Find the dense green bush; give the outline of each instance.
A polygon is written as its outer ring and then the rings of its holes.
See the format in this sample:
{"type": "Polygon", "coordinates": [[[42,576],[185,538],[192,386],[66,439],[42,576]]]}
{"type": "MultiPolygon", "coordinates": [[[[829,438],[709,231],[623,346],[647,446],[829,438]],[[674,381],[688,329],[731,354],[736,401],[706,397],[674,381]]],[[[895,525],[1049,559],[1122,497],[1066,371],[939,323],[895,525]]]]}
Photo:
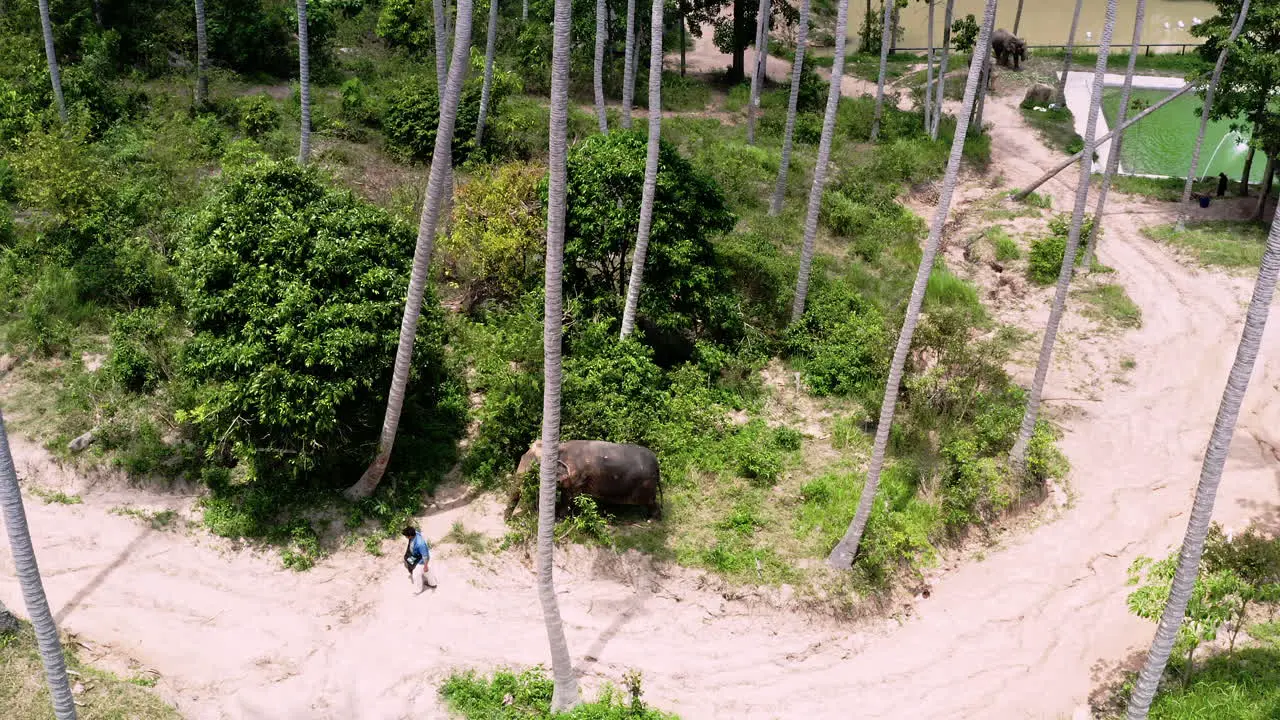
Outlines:
{"type": "MultiPolygon", "coordinates": [[[[234,457],[247,465],[253,479],[288,478],[312,485],[347,482],[372,455],[385,406],[415,238],[410,229],[348,193],[332,190],[314,173],[289,162],[265,163],[235,172],[191,224],[179,257],[193,337],[185,344],[182,371],[193,385],[193,398],[184,415],[216,457],[234,457]]],[[[455,432],[460,413],[443,356],[443,319],[437,303],[429,292],[422,308],[396,458],[412,459],[413,438],[455,432]]]]}
{"type": "MultiPolygon", "coordinates": [[[[416,75],[405,79],[387,98],[381,124],[387,138],[388,149],[404,159],[428,162],[432,159],[439,120],[439,99],[434,79],[423,75],[416,75]]],[[[463,163],[476,151],[475,130],[478,119],[483,80],[479,73],[471,73],[463,87],[457,114],[452,149],[452,161],[455,165],[463,163]]],[[[495,70],[487,122],[492,123],[500,122],[502,104],[506,97],[520,91],[520,84],[512,74],[495,70]]],[[[500,135],[498,141],[491,138],[485,144],[502,144],[500,135]]]]}
{"type": "Polygon", "coordinates": [[[540,284],[543,264],[545,227],[542,217],[542,204],[538,192],[545,171],[541,166],[512,163],[493,169],[482,170],[456,192],[452,213],[451,232],[440,238],[440,259],[447,281],[460,284],[464,295],[464,306],[470,309],[487,300],[509,303],[540,284]]]}
{"type": "Polygon", "coordinates": [[[169,312],[158,308],[140,308],[117,316],[112,324],[110,334],[111,348],[105,364],[105,371],[119,387],[132,392],[149,392],[155,389],[161,381],[171,377],[174,351],[169,312]]]}
{"type": "MultiPolygon", "coordinates": [[[[1029,256],[1028,275],[1034,282],[1047,285],[1057,281],[1063,262],[1070,228],[1071,218],[1070,213],[1061,213],[1054,216],[1049,222],[1050,235],[1032,240],[1029,256]]],[[[1076,257],[1076,264],[1082,260],[1087,240],[1094,224],[1093,215],[1086,214],[1083,221],[1076,257]]]]}
{"type": "Polygon", "coordinates": [[[611,686],[605,686],[597,700],[580,704],[569,713],[551,713],[549,709],[553,692],[553,684],[540,666],[518,673],[499,669],[490,679],[468,672],[450,676],[440,688],[440,692],[452,711],[469,720],[516,720],[520,718],[545,718],[549,720],[678,720],[677,716],[664,713],[647,707],[641,699],[643,693],[639,673],[631,672],[623,679],[628,688],[626,696],[611,686]]]}
{"type": "Polygon", "coordinates": [[[653,362],[653,350],[632,337],[619,341],[613,323],[595,322],[571,339],[568,355],[564,361],[563,414],[562,434],[565,438],[606,440],[614,442],[649,444],[651,429],[661,421],[666,394],[661,369],[653,362]]]}
{"type": "Polygon", "coordinates": [[[382,111],[379,107],[376,100],[367,87],[359,78],[351,78],[343,83],[340,89],[341,102],[340,107],[340,118],[353,123],[376,127],[380,122],[382,111]]]}
{"type": "Polygon", "coordinates": [[[791,326],[787,333],[787,346],[792,355],[800,358],[805,379],[811,391],[819,395],[863,396],[874,393],[887,375],[891,339],[883,318],[876,308],[857,296],[849,293],[826,290],[814,294],[807,305],[801,321],[791,326]]]}
{"type": "Polygon", "coordinates": [[[281,111],[274,99],[265,93],[237,98],[234,105],[234,113],[235,121],[241,132],[250,137],[260,137],[279,127],[281,119],[281,111]]]}
{"type": "MultiPolygon", "coordinates": [[[[717,185],[693,169],[688,161],[665,141],[661,144],[653,221],[639,310],[642,321],[656,327],[659,333],[734,332],[736,316],[710,239],[733,228],[734,220],[717,185]]],[[[590,137],[572,148],[568,160],[567,217],[565,245],[565,279],[568,290],[604,316],[619,317],[629,275],[641,199],[646,152],[646,136],[640,131],[618,131],[590,137]]]]}

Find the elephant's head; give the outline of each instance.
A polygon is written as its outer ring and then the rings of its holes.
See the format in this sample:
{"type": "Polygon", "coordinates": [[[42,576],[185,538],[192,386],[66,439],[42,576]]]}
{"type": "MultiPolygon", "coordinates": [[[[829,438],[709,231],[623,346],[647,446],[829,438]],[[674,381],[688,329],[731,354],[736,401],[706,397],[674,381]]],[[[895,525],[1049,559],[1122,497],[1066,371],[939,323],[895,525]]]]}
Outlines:
{"type": "Polygon", "coordinates": [[[1020,62],[1026,60],[1026,43],[1024,39],[1014,37],[1010,42],[1010,50],[1013,57],[1020,62]]]}

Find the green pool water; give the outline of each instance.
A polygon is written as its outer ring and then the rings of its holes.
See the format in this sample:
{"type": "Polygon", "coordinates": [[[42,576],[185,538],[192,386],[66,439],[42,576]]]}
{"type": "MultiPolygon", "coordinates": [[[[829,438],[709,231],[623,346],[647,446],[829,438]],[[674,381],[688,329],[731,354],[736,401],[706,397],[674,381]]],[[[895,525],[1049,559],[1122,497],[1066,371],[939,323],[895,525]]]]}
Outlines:
{"type": "MultiPolygon", "coordinates": [[[[1190,165],[1190,159],[1199,125],[1200,100],[1193,96],[1183,96],[1145,118],[1126,132],[1121,153],[1121,161],[1124,171],[1131,173],[1185,177],[1190,165]]],[[[1207,130],[1197,174],[1214,176],[1223,171],[1235,182],[1241,176],[1247,149],[1240,147],[1230,128],[1230,121],[1210,122],[1207,130]]],[[[1106,88],[1103,98],[1103,108],[1108,124],[1114,128],[1121,88],[1106,88]]],[[[1134,89],[1132,97],[1153,104],[1167,95],[1169,91],[1134,89]]],[[[1251,170],[1251,181],[1261,182],[1265,163],[1255,162],[1251,170]]]]}

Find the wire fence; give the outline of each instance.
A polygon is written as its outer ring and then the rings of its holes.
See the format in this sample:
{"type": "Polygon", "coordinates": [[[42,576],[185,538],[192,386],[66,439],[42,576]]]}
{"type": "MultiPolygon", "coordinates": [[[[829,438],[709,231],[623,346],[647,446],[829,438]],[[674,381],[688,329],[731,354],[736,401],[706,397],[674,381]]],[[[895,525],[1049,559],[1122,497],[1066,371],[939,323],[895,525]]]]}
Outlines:
{"type": "MultiPolygon", "coordinates": [[[[1200,47],[1203,43],[1152,43],[1143,45],[1145,55],[1157,54],[1152,49],[1178,48],[1177,55],[1185,55],[1188,49],[1194,49],[1200,47]]],[[[1027,45],[1027,49],[1042,49],[1065,50],[1067,46],[1063,44],[1038,45],[1027,45]]],[[[897,47],[895,52],[928,52],[929,48],[925,47],[897,47]]],[[[1072,45],[1075,50],[1098,49],[1100,44],[1077,44],[1072,45]]],[[[940,48],[934,47],[935,52],[941,52],[940,48]]],[[[1171,50],[1167,54],[1174,54],[1171,50]]],[[[1117,49],[1113,45],[1113,50],[1117,49]]]]}

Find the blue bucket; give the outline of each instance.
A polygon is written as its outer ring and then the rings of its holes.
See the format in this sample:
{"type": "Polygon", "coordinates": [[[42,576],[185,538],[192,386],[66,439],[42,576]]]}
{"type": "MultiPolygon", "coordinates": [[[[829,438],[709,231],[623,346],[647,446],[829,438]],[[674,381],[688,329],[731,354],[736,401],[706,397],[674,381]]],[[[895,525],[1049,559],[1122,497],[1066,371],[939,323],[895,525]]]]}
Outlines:
{"type": "Polygon", "coordinates": [[[1211,197],[1206,195],[1198,198],[1199,200],[1199,204],[1201,208],[1206,208],[1210,207],[1211,197]]]}

